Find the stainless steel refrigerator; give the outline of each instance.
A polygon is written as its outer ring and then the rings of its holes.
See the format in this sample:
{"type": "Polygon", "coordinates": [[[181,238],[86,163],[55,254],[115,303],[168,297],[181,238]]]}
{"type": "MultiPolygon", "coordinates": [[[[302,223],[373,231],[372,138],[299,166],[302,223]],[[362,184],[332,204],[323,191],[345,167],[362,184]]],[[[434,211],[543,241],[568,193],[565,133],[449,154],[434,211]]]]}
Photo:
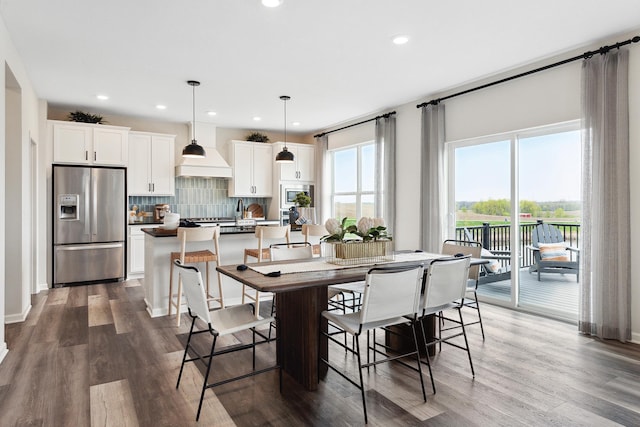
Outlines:
{"type": "Polygon", "coordinates": [[[125,168],[94,167],[53,165],[52,181],[53,189],[53,286],[60,286],[70,284],[118,280],[125,279],[126,194],[125,168]]]}

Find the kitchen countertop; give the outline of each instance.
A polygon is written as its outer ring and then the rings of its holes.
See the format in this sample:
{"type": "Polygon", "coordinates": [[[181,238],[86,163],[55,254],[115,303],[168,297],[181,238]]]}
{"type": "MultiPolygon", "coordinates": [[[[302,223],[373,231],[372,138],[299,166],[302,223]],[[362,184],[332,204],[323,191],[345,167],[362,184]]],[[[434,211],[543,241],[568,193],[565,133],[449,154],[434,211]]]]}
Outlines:
{"type": "MultiPolygon", "coordinates": [[[[239,225],[235,222],[213,223],[198,223],[203,227],[220,225],[221,229],[220,234],[249,234],[255,233],[255,225],[279,225],[279,221],[275,220],[256,220],[254,225],[239,225]]],[[[171,230],[166,230],[159,227],[155,227],[151,228],[142,228],[141,231],[153,237],[173,237],[177,236],[177,229],[171,230]]],[[[145,225],[140,223],[139,225],[145,225]]],[[[150,225],[154,223],[149,223],[150,225]]]]}

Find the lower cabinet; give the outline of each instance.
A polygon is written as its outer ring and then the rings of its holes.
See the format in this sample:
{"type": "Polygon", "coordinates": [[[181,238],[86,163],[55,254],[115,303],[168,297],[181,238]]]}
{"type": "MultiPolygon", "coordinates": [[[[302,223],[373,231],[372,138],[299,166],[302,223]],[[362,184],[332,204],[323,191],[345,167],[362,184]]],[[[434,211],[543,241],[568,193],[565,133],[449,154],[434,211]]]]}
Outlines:
{"type": "Polygon", "coordinates": [[[140,230],[145,226],[129,226],[128,247],[128,277],[132,278],[141,277],[144,275],[144,256],[145,248],[144,233],[140,230]]]}

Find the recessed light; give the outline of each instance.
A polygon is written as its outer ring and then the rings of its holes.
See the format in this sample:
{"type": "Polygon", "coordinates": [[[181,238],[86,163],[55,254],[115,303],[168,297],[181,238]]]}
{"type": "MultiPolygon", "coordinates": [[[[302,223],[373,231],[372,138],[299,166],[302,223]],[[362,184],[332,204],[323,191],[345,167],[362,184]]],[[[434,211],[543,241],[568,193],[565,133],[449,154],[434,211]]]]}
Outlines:
{"type": "Polygon", "coordinates": [[[393,38],[393,43],[397,45],[401,45],[405,44],[409,41],[409,37],[405,35],[398,35],[393,38]]]}
{"type": "Polygon", "coordinates": [[[283,2],[283,0],[261,0],[262,4],[266,7],[268,7],[272,8],[280,6],[283,2]]]}
{"type": "Polygon", "coordinates": [[[210,116],[215,116],[217,113],[214,111],[209,111],[206,113],[210,116]]]}
{"type": "Polygon", "coordinates": [[[299,126],[300,124],[300,122],[296,122],[298,121],[294,122],[291,124],[294,126],[299,126]]]}
{"type": "Polygon", "coordinates": [[[100,94],[96,95],[96,98],[100,100],[108,100],[109,98],[109,96],[103,94],[100,94]]]}
{"type": "Polygon", "coordinates": [[[261,117],[256,117],[258,116],[252,118],[254,119],[252,120],[256,121],[260,121],[261,119],[261,117]]]}
{"type": "Polygon", "coordinates": [[[160,110],[164,110],[168,107],[166,106],[161,104],[157,104],[159,105],[156,105],[156,108],[160,110]]]}

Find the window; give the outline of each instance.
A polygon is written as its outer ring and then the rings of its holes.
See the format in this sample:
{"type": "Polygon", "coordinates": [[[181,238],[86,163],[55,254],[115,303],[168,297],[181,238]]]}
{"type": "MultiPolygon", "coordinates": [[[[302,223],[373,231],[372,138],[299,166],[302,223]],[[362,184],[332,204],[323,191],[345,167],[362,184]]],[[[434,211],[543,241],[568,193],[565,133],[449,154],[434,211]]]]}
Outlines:
{"type": "Polygon", "coordinates": [[[455,218],[455,223],[450,224],[449,235],[456,238],[480,241],[487,250],[493,251],[499,261],[495,271],[487,272],[481,279],[478,295],[485,300],[512,307],[517,307],[551,316],[575,321],[578,314],[578,286],[576,276],[545,273],[544,282],[537,282],[535,254],[531,247],[531,235],[538,222],[548,223],[561,230],[566,243],[573,247],[580,247],[579,235],[582,213],[581,188],[581,145],[579,120],[490,136],[448,143],[449,167],[449,218],[455,218]]]}
{"type": "Polygon", "coordinates": [[[376,164],[375,145],[372,141],[367,143],[331,151],[332,168],[333,172],[331,193],[332,217],[340,219],[346,217],[355,222],[356,219],[364,216],[369,217],[375,217],[376,208],[375,203],[375,184],[376,164]]]}

